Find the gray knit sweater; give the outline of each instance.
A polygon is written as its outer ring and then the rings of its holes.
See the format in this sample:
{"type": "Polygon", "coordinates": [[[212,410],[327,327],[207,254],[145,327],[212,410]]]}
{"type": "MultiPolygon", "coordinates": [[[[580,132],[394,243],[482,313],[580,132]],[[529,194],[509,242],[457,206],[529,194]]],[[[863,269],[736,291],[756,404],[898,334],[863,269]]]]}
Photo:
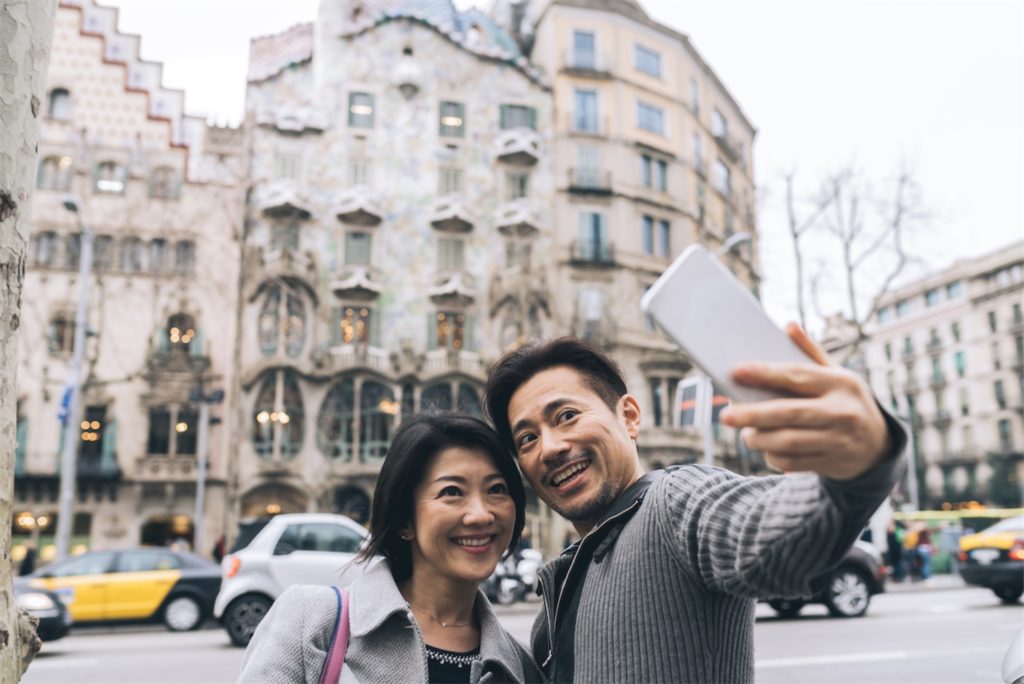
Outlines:
{"type": "Polygon", "coordinates": [[[808,474],[755,478],[741,477],[724,470],[696,465],[650,474],[621,497],[605,520],[581,541],[577,554],[565,553],[546,567],[540,578],[545,607],[535,624],[532,640],[535,659],[558,681],[599,682],[751,682],[754,676],[753,634],[755,598],[808,596],[812,593],[812,580],[837,564],[894,484],[902,459],[894,456],[856,480],[839,483],[808,474]],[[574,598],[572,577],[583,585],[574,598]]]}

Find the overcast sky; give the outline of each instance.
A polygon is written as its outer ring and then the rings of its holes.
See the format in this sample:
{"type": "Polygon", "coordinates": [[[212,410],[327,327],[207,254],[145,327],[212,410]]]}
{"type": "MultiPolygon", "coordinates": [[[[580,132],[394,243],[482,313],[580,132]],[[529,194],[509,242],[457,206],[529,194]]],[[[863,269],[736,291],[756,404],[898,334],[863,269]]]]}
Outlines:
{"type": "MultiPolygon", "coordinates": [[[[793,168],[807,195],[823,175],[852,162],[881,189],[905,165],[919,182],[931,219],[912,237],[912,249],[924,261],[915,274],[996,249],[1024,236],[1024,2],[962,2],[809,0],[805,2],[640,0],[650,16],[686,34],[730,90],[758,130],[754,151],[756,181],[763,195],[759,216],[765,304],[778,321],[795,318],[791,252],[781,206],[780,173],[793,168]]],[[[277,32],[314,18],[319,0],[100,0],[121,8],[120,29],[142,35],[142,57],[165,63],[164,84],[185,89],[187,111],[235,123],[242,115],[249,37],[277,32]]],[[[841,281],[834,278],[826,282],[823,309],[839,308],[841,281]]],[[[823,237],[819,253],[832,254],[832,247],[823,237]]]]}

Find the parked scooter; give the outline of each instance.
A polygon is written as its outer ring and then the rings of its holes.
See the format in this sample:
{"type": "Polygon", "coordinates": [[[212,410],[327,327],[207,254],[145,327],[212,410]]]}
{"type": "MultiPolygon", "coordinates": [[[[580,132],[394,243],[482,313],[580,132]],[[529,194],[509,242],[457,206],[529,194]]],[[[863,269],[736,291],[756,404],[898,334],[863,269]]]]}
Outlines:
{"type": "Polygon", "coordinates": [[[497,565],[493,574],[484,582],[483,589],[490,600],[501,605],[509,605],[525,599],[527,592],[534,590],[542,560],[541,552],[531,549],[524,549],[505,558],[497,565]]]}

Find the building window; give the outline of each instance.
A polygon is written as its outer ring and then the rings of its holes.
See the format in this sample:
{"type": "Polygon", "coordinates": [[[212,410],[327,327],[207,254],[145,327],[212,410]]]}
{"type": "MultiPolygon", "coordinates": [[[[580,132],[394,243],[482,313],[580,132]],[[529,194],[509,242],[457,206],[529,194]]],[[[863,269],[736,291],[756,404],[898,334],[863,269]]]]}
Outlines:
{"type": "Polygon", "coordinates": [[[655,186],[658,190],[663,192],[667,191],[667,161],[658,159],[655,164],[655,186]]]}
{"type": "Polygon", "coordinates": [[[690,80],[690,101],[692,109],[695,115],[699,116],[700,110],[699,88],[696,79],[692,78],[690,80]]]}
{"type": "Polygon", "coordinates": [[[723,217],[724,231],[727,238],[732,236],[735,232],[734,217],[733,213],[727,205],[723,207],[723,217]]]}
{"type": "Polygon", "coordinates": [[[364,305],[337,306],[333,311],[333,324],[331,330],[331,343],[336,346],[354,344],[368,344],[372,346],[379,346],[379,339],[378,329],[375,325],[378,321],[373,309],[364,305]]]}
{"type": "Polygon", "coordinates": [[[531,263],[532,249],[530,243],[521,243],[514,241],[508,241],[506,244],[506,264],[508,268],[519,267],[524,270],[528,269],[531,263]]]}
{"type": "Polygon", "coordinates": [[[49,92],[48,115],[51,119],[66,121],[71,120],[71,100],[69,90],[62,88],[54,88],[49,92]]]}
{"type": "Polygon", "coordinates": [[[94,176],[94,190],[99,193],[120,194],[124,192],[127,173],[125,167],[114,161],[106,160],[97,164],[94,176]]]}
{"type": "Polygon", "coordinates": [[[1000,349],[998,341],[992,342],[991,347],[992,361],[994,370],[1001,370],[1001,358],[1000,349]]]}
{"type": "Polygon", "coordinates": [[[932,307],[938,305],[940,302],[940,290],[936,287],[925,292],[925,301],[926,307],[932,307]]]}
{"type": "Polygon", "coordinates": [[[671,253],[671,238],[670,225],[667,220],[659,220],[658,225],[658,245],[659,255],[663,258],[668,258],[671,253]]]}
{"type": "Polygon", "coordinates": [[[87,406],[84,412],[84,417],[80,425],[80,438],[78,451],[79,461],[79,476],[95,475],[98,471],[99,461],[102,457],[105,449],[104,438],[107,427],[106,412],[106,406],[87,406]]]}
{"type": "Polygon", "coordinates": [[[654,251],[654,221],[653,217],[647,216],[643,216],[643,251],[645,255],[653,255],[654,251]]]}
{"type": "Polygon", "coordinates": [[[270,253],[279,255],[298,252],[300,245],[300,231],[298,223],[295,221],[284,220],[274,221],[270,228],[270,253]]]}
{"type": "Polygon", "coordinates": [[[957,351],[954,355],[954,364],[958,378],[965,378],[966,366],[965,353],[962,351],[957,351]]]}
{"type": "Polygon", "coordinates": [[[695,168],[703,173],[703,162],[702,139],[699,133],[694,132],[692,137],[693,155],[693,159],[695,168]]]}
{"type": "Polygon", "coordinates": [[[57,240],[57,234],[51,231],[46,231],[37,235],[34,239],[34,248],[33,261],[36,266],[41,267],[52,267],[56,263],[57,240]]]}
{"type": "Polygon", "coordinates": [[[1012,322],[1015,324],[1021,323],[1024,319],[1024,311],[1019,303],[1014,303],[1012,306],[1012,322]]]}
{"type": "Polygon", "coordinates": [[[988,311],[987,316],[988,326],[991,333],[997,332],[997,319],[995,311],[988,311]]]}
{"type": "Polygon", "coordinates": [[[149,241],[149,269],[151,273],[160,274],[166,272],[168,259],[167,252],[167,242],[163,239],[158,238],[149,241]]]}
{"type": "Polygon", "coordinates": [[[726,119],[717,108],[712,111],[711,123],[712,135],[717,138],[728,138],[728,127],[726,119]]]}
{"type": "Polygon", "coordinates": [[[896,317],[901,318],[907,315],[910,311],[910,300],[904,299],[897,302],[895,307],[896,311],[896,317]]]}
{"type": "Polygon", "coordinates": [[[37,182],[36,187],[43,190],[68,191],[70,187],[72,172],[72,159],[67,156],[48,156],[40,161],[37,173],[37,182]]]}
{"type": "Polygon", "coordinates": [[[460,238],[442,238],[438,240],[438,251],[437,270],[439,274],[448,274],[464,270],[464,240],[460,238]]]}
{"type": "Polygon", "coordinates": [[[173,168],[168,166],[163,166],[154,169],[150,176],[149,183],[149,197],[157,199],[177,199],[180,194],[180,183],[177,171],[173,168]]]}
{"type": "Polygon", "coordinates": [[[253,444],[258,455],[263,458],[275,460],[292,458],[301,449],[304,433],[304,407],[297,374],[290,370],[276,370],[267,372],[260,384],[253,412],[253,444]]]}
{"type": "Polygon", "coordinates": [[[637,124],[638,128],[660,135],[664,135],[664,114],[663,109],[638,100],[637,107],[637,124]]]}
{"type": "Polygon", "coordinates": [[[81,246],[81,234],[75,233],[67,236],[65,242],[65,268],[72,270],[78,270],[80,264],[81,246]]]}
{"type": "Polygon", "coordinates": [[[1005,409],[1007,405],[1005,392],[1003,382],[1002,380],[996,380],[994,383],[994,394],[997,405],[1000,410],[1005,409]]]}
{"type": "Polygon", "coordinates": [[[598,97],[596,91],[576,89],[574,93],[574,130],[580,132],[597,133],[599,129],[598,122],[598,97]]]}
{"type": "Polygon", "coordinates": [[[961,328],[959,322],[953,322],[951,325],[951,333],[953,338],[955,342],[961,342],[961,328]]]}
{"type": "Polygon", "coordinates": [[[147,445],[147,453],[151,455],[167,455],[171,453],[171,413],[169,409],[162,407],[155,407],[149,409],[149,427],[147,445]]]}
{"type": "Polygon", "coordinates": [[[366,266],[371,264],[371,258],[372,238],[371,234],[363,232],[348,232],[345,237],[345,265],[361,265],[366,266]]]}
{"type": "Polygon", "coordinates": [[[113,265],[114,249],[114,242],[112,237],[108,235],[97,235],[93,240],[92,268],[98,271],[105,271],[110,269],[113,265]]]}
{"type": "Polygon", "coordinates": [[[661,427],[664,419],[663,413],[664,409],[664,381],[660,378],[654,378],[649,380],[651,392],[652,412],[653,423],[655,427],[661,427]]]}
{"type": "Polygon", "coordinates": [[[422,391],[421,398],[421,411],[447,411],[451,410],[453,402],[452,389],[450,383],[438,383],[429,386],[422,391]]]}
{"type": "Polygon", "coordinates": [[[121,247],[121,271],[128,273],[139,273],[142,269],[143,243],[138,237],[128,237],[122,240],[121,247]]]}
{"type": "Polygon", "coordinates": [[[258,335],[261,351],[264,356],[276,356],[282,348],[288,357],[297,358],[303,350],[306,337],[306,311],[302,298],[291,291],[285,291],[282,287],[275,285],[268,289],[258,320],[258,335]]]}
{"type": "Polygon", "coordinates": [[[582,69],[596,69],[596,45],[595,36],[592,32],[574,31],[573,38],[572,67],[582,69]]]}
{"type": "Polygon", "coordinates": [[[52,317],[49,324],[48,339],[48,350],[51,354],[62,355],[71,353],[73,349],[75,326],[75,322],[72,316],[62,313],[58,313],[52,317]]]}
{"type": "Polygon", "coordinates": [[[348,160],[347,176],[349,185],[369,185],[372,181],[372,162],[368,159],[360,157],[353,157],[348,160]]]}
{"type": "Polygon", "coordinates": [[[955,281],[946,285],[946,298],[950,300],[960,297],[963,293],[963,288],[962,281],[955,281]]]}
{"type": "Polygon", "coordinates": [[[352,379],[345,379],[333,386],[327,394],[321,406],[317,421],[317,440],[318,448],[324,456],[332,460],[349,461],[354,453],[355,439],[355,385],[352,379]]]}
{"type": "Polygon", "coordinates": [[[286,151],[276,151],[274,157],[274,178],[284,180],[297,180],[301,179],[303,166],[303,157],[301,153],[286,151]]]}
{"type": "Polygon", "coordinates": [[[440,195],[443,195],[462,192],[463,186],[463,176],[462,169],[455,167],[440,167],[438,179],[438,191],[440,195]]]}
{"type": "Polygon", "coordinates": [[[529,173],[524,171],[510,171],[506,173],[506,198],[510,201],[527,197],[528,193],[528,189],[529,173]]]}
{"type": "Polygon", "coordinates": [[[464,137],[465,133],[465,109],[462,103],[446,101],[440,103],[439,128],[439,135],[447,137],[464,137]]]}
{"type": "Polygon", "coordinates": [[[579,230],[580,234],[578,256],[581,260],[602,263],[611,261],[610,248],[607,239],[607,232],[605,216],[597,212],[580,212],[579,217],[579,230]]]}
{"type": "Polygon", "coordinates": [[[392,430],[399,407],[392,389],[374,381],[364,380],[359,392],[360,417],[359,422],[359,449],[360,459],[364,462],[376,462],[384,458],[389,444],[392,430]]]}
{"type": "Polygon", "coordinates": [[[697,186],[698,221],[698,223],[703,224],[706,216],[706,193],[705,186],[703,182],[698,181],[697,186]]]}
{"type": "Polygon", "coordinates": [[[175,273],[178,275],[190,275],[194,272],[195,254],[195,244],[190,240],[184,240],[178,242],[175,246],[175,273]]]}
{"type": "Polygon", "coordinates": [[[504,104],[500,106],[500,119],[499,123],[502,130],[518,128],[527,128],[536,130],[536,110],[532,107],[517,105],[504,104]]]}
{"type": "Polygon", "coordinates": [[[637,70],[652,76],[660,78],[661,74],[661,58],[660,53],[640,45],[635,45],[635,67],[637,70]]]}
{"type": "Polygon", "coordinates": [[[466,329],[466,315],[460,312],[446,311],[440,311],[433,315],[434,329],[431,338],[431,348],[436,349],[440,348],[445,349],[461,350],[465,347],[466,329]]]}
{"type": "Polygon", "coordinates": [[[884,346],[884,352],[886,360],[892,362],[892,347],[890,342],[886,342],[884,346]]]}
{"type": "Polygon", "coordinates": [[[965,417],[969,415],[969,395],[967,387],[961,387],[959,390],[959,402],[961,415],[965,417]]]}
{"type": "Polygon", "coordinates": [[[351,92],[349,95],[349,105],[348,124],[351,127],[366,128],[374,128],[374,95],[370,93],[360,92],[351,92]]]}
{"type": "Polygon", "coordinates": [[[147,443],[147,453],[151,455],[184,456],[192,456],[196,454],[196,448],[198,428],[198,414],[194,409],[183,407],[154,407],[149,409],[149,431],[147,443]]]}
{"type": "Polygon", "coordinates": [[[913,342],[911,336],[905,336],[904,339],[904,355],[912,355],[914,352],[913,342]]]}
{"type": "Polygon", "coordinates": [[[195,320],[192,316],[182,313],[171,315],[165,326],[161,347],[163,351],[189,353],[192,348],[192,344],[197,335],[195,320]]]}
{"type": "Polygon", "coordinates": [[[653,187],[653,159],[647,155],[641,155],[642,163],[642,183],[645,188],[649,188],[653,187]]]}
{"type": "Polygon", "coordinates": [[[941,359],[938,355],[931,358],[932,374],[932,380],[936,382],[940,382],[944,380],[944,375],[941,366],[941,359]]]}
{"type": "Polygon", "coordinates": [[[884,306],[878,309],[878,319],[879,323],[886,323],[892,319],[892,309],[888,306],[884,306]]]}
{"type": "Polygon", "coordinates": [[[999,436],[1000,450],[1005,453],[1008,453],[1012,451],[1013,442],[1012,433],[1012,427],[1010,421],[1007,419],[1000,419],[998,422],[998,432],[999,436]]]}
{"type": "Polygon", "coordinates": [[[577,316],[581,324],[579,330],[573,331],[580,337],[587,340],[596,340],[601,336],[604,317],[604,291],[596,287],[581,287],[578,296],[578,311],[577,316]]]}
{"type": "Polygon", "coordinates": [[[731,193],[731,172],[728,166],[720,159],[716,159],[714,170],[714,186],[722,195],[729,196],[731,193]]]}

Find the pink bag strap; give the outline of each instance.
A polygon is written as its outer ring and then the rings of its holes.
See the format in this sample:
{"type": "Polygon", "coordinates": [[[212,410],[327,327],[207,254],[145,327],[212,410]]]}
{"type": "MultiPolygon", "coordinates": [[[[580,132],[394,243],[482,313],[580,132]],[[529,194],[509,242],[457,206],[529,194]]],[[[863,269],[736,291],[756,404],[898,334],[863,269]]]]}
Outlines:
{"type": "Polygon", "coordinates": [[[334,586],[333,588],[336,594],[338,607],[338,613],[331,641],[321,674],[318,680],[319,684],[335,684],[339,681],[350,636],[349,597],[347,590],[334,586]]]}

